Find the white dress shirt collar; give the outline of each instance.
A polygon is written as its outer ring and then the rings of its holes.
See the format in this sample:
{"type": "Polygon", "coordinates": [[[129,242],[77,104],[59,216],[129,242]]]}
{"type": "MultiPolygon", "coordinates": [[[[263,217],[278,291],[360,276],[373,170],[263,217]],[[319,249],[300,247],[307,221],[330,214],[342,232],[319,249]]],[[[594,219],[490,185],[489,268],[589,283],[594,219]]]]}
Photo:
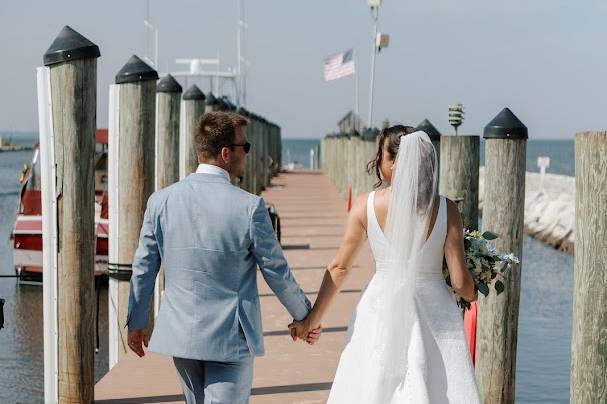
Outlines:
{"type": "Polygon", "coordinates": [[[230,176],[228,172],[222,168],[214,165],[200,163],[197,168],[196,173],[208,174],[221,176],[227,180],[229,183],[230,181],[230,176]]]}

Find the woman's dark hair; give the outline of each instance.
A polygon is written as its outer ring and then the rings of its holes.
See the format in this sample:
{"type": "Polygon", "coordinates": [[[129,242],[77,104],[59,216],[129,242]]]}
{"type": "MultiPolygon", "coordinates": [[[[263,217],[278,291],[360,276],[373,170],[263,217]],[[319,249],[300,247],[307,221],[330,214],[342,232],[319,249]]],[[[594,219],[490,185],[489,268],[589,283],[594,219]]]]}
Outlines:
{"type": "Polygon", "coordinates": [[[391,160],[394,160],[397,154],[400,144],[400,136],[407,135],[415,132],[419,130],[415,127],[400,125],[397,125],[382,129],[379,135],[377,156],[367,164],[367,172],[371,175],[375,174],[378,180],[374,185],[375,188],[379,188],[382,184],[381,173],[380,169],[384,151],[384,145],[387,145],[387,152],[391,160]]]}

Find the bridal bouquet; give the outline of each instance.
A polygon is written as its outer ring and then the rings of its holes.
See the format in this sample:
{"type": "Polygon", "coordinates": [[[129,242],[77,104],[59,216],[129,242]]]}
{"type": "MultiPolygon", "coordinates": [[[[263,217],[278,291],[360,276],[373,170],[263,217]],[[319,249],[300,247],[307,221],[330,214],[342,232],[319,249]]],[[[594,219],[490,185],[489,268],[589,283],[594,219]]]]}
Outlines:
{"type": "MultiPolygon", "coordinates": [[[[497,239],[496,235],[488,231],[481,234],[479,231],[474,231],[464,230],[464,249],[466,265],[472,277],[478,291],[487,297],[489,293],[492,285],[498,296],[506,288],[502,281],[504,274],[512,268],[512,265],[519,262],[518,258],[511,253],[506,255],[498,254],[494,244],[489,241],[497,239]]],[[[447,284],[451,290],[450,276],[445,261],[443,264],[443,273],[447,284]]],[[[469,308],[470,304],[459,296],[458,301],[458,306],[462,308],[469,308]]]]}

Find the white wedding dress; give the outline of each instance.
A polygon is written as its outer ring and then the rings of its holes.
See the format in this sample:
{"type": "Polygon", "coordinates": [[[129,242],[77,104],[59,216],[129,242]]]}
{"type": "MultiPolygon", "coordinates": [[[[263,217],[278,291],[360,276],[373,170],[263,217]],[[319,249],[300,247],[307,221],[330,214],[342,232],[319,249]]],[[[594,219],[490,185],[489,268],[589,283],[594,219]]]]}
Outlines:
{"type": "Polygon", "coordinates": [[[441,271],[447,230],[447,208],[445,198],[441,196],[435,225],[421,251],[415,275],[415,307],[408,349],[406,373],[398,376],[388,376],[377,359],[377,352],[384,350],[385,341],[378,329],[382,324],[379,320],[378,307],[382,294],[387,290],[386,257],[387,240],[378,223],[374,207],[374,192],[370,192],[367,204],[367,224],[368,240],[376,262],[376,272],[361,297],[348,328],[348,339],[340,360],[328,401],[331,404],[351,404],[355,403],[376,404],[424,403],[439,404],[445,403],[466,404],[480,403],[473,367],[465,338],[462,316],[451,293],[447,288],[441,271]]]}

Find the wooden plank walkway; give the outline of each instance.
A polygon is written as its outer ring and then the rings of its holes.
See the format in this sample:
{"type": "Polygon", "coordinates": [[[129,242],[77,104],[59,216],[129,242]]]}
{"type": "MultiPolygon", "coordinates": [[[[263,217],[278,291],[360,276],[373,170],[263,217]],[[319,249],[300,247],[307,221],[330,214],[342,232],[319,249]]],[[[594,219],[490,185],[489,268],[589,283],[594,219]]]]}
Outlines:
{"type": "MultiPolygon", "coordinates": [[[[344,342],[346,329],[352,311],[372,273],[373,261],[369,247],[365,246],[356,261],[353,269],[327,316],[323,325],[324,332],[319,343],[313,346],[291,340],[286,326],[292,320],[259,274],[258,280],[262,310],[266,356],[256,359],[251,403],[324,403],[328,395],[335,370],[344,342]]],[[[273,180],[273,186],[262,194],[267,203],[274,203],[277,207],[282,221],[282,242],[286,256],[296,278],[312,302],[315,300],[326,266],[335,254],[343,233],[346,217],[345,202],[327,177],[319,172],[300,171],[281,175],[273,180]],[[300,247],[309,245],[308,249],[300,247]]],[[[95,387],[96,403],[112,404],[123,403],[182,403],[183,399],[175,370],[170,357],[149,354],[140,359],[131,353],[116,365],[95,387]]]]}

